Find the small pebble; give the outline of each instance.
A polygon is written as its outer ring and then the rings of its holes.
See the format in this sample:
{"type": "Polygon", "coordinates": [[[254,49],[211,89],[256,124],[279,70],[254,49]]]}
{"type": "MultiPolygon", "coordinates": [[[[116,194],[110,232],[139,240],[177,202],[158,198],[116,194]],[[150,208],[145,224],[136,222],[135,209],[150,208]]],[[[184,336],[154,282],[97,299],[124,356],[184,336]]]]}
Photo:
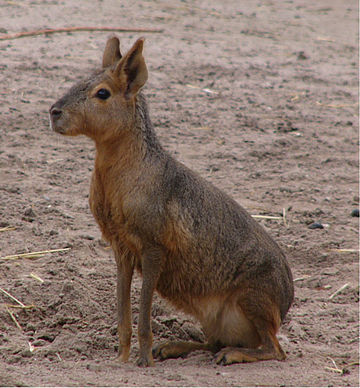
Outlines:
{"type": "Polygon", "coordinates": [[[320,223],[313,223],[307,227],[310,229],[324,229],[324,226],[320,223]]]}
{"type": "Polygon", "coordinates": [[[359,209],[355,209],[351,212],[351,216],[354,217],[359,217],[359,209]]]}
{"type": "Polygon", "coordinates": [[[25,216],[34,218],[36,216],[32,208],[30,207],[31,208],[26,209],[24,213],[25,216]]]}

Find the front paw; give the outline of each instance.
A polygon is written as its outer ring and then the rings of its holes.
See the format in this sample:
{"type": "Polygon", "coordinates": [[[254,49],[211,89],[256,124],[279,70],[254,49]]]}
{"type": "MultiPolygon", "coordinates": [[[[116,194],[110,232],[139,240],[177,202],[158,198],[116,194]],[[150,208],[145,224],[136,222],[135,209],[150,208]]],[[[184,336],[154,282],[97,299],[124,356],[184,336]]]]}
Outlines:
{"type": "Polygon", "coordinates": [[[121,346],[119,352],[117,359],[117,361],[121,362],[122,363],[128,362],[129,357],[130,353],[130,346],[121,346]]]}
{"type": "Polygon", "coordinates": [[[121,354],[116,357],[116,361],[121,362],[119,363],[124,363],[128,362],[129,356],[130,355],[121,354]]]}
{"type": "Polygon", "coordinates": [[[136,362],[139,367],[151,367],[155,365],[154,361],[152,356],[140,356],[137,360],[137,362],[136,362]]]}

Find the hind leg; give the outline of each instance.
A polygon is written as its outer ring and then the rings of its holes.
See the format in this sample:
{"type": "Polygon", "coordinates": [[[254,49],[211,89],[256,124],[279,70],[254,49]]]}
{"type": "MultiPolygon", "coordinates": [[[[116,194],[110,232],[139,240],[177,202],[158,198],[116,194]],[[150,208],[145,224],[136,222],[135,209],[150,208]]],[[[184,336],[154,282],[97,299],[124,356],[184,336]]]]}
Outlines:
{"type": "Polygon", "coordinates": [[[284,360],[286,356],[279,343],[276,336],[268,335],[266,339],[263,339],[263,343],[260,348],[255,349],[247,348],[237,348],[229,347],[225,348],[217,354],[216,359],[217,364],[225,365],[229,365],[235,363],[250,362],[254,362],[264,360],[269,360],[273,359],[280,360],[284,360]]]}
{"type": "Polygon", "coordinates": [[[249,320],[253,325],[254,330],[257,332],[259,339],[259,346],[241,347],[227,347],[218,353],[216,360],[217,364],[228,365],[233,363],[250,362],[254,362],[264,360],[269,360],[273,359],[280,360],[284,360],[286,356],[279,343],[276,334],[280,325],[280,315],[278,306],[266,298],[256,304],[251,304],[251,301],[247,300],[244,298],[242,304],[239,300],[239,306],[249,320]]]}

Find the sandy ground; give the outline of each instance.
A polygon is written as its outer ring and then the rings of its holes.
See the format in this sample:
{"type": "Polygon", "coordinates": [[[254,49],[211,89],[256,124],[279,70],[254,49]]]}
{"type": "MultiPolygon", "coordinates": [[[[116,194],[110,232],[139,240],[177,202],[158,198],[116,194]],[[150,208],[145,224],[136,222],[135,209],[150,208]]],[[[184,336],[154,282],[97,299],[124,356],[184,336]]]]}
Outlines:
{"type": "MultiPolygon", "coordinates": [[[[23,330],[17,328],[5,306],[16,303],[0,292],[0,386],[154,385],[171,386],[358,386],[358,218],[350,215],[358,206],[358,123],[357,86],[358,70],[357,1],[266,0],[184,1],[179,0],[127,1],[24,0],[20,2],[1,0],[0,5],[0,32],[7,33],[50,27],[77,26],[97,26],[163,28],[163,34],[146,33],[145,57],[149,68],[149,81],[145,89],[150,105],[152,118],[162,143],[177,158],[238,200],[251,214],[281,217],[285,208],[287,219],[259,220],[286,252],[294,274],[296,298],[278,337],[289,358],[284,362],[272,361],[223,367],[215,364],[212,353],[196,352],[184,359],[158,362],[154,368],[140,369],[134,363],[138,350],[136,331],[140,278],[133,285],[134,338],[130,363],[123,365],[114,362],[117,348],[115,298],[115,263],[111,252],[103,242],[88,206],[88,191],[94,156],[94,144],[84,137],[65,138],[49,131],[48,109],[73,83],[99,65],[108,32],[90,32],[37,36],[0,42],[0,256],[59,248],[71,249],[34,259],[0,260],[0,287],[26,305],[37,306],[30,310],[9,308],[23,330]],[[309,229],[313,222],[322,223],[324,229],[309,229]],[[334,297],[329,297],[346,283],[348,287],[334,297]]],[[[153,329],[155,342],[169,338],[202,339],[202,334],[197,323],[173,309],[157,296],[153,308],[153,329]]],[[[119,33],[124,52],[140,34],[119,33]]]]}

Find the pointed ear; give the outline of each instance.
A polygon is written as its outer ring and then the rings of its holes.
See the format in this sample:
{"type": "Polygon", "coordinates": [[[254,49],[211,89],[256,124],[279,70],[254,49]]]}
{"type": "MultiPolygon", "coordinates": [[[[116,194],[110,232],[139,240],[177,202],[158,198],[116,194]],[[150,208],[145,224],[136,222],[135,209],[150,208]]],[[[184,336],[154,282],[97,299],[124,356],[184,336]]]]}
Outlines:
{"type": "Polygon", "coordinates": [[[124,87],[125,95],[128,98],[135,96],[144,85],[146,83],[148,76],[147,68],[142,53],[144,41],[144,38],[139,38],[135,43],[129,51],[121,60],[117,66],[115,71],[115,75],[118,79],[123,87],[124,87]]]}
{"type": "Polygon", "coordinates": [[[120,60],[122,56],[121,57],[120,48],[120,44],[119,40],[116,36],[112,36],[114,37],[109,38],[106,44],[106,46],[104,51],[102,63],[102,67],[105,68],[114,64],[120,60]]]}

